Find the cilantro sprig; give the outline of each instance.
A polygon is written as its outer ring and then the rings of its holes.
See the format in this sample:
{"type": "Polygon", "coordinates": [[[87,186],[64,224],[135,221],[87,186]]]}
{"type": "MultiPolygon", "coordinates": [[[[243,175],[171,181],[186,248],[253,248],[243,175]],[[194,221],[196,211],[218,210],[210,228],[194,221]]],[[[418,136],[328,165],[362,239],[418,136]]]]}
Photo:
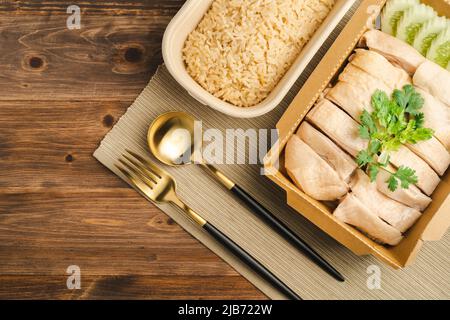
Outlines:
{"type": "Polygon", "coordinates": [[[420,94],[416,91],[412,85],[405,85],[402,90],[395,89],[391,97],[381,90],[376,90],[372,96],[371,101],[373,112],[363,111],[360,117],[359,133],[360,137],[369,141],[367,149],[359,151],[356,160],[360,168],[364,168],[373,183],[381,169],[390,173],[390,177],[386,182],[390,191],[395,191],[399,186],[405,189],[409,188],[410,184],[416,184],[418,180],[415,170],[405,166],[400,166],[396,172],[392,172],[387,169],[390,159],[390,153],[396,151],[404,144],[415,144],[419,142],[431,139],[433,134],[433,130],[424,127],[424,115],[421,111],[424,101],[420,94]]]}

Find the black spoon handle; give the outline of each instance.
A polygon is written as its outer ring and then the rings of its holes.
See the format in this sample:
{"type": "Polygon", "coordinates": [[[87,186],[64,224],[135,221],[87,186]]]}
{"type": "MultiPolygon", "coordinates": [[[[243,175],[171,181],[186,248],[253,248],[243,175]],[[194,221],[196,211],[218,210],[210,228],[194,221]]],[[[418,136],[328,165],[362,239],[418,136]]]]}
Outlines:
{"type": "Polygon", "coordinates": [[[263,278],[284,294],[291,300],[302,300],[301,298],[260,263],[230,239],[224,234],[208,222],[202,227],[224,246],[232,252],[235,256],[239,258],[247,264],[251,269],[255,271],[263,278]]]}
{"type": "Polygon", "coordinates": [[[300,250],[306,254],[309,258],[337,280],[342,282],[345,281],[344,277],[330,264],[303,240],[296,235],[277,218],[272,214],[256,200],[243,189],[239,186],[236,183],[230,190],[268,223],[287,240],[289,241],[300,250]]]}

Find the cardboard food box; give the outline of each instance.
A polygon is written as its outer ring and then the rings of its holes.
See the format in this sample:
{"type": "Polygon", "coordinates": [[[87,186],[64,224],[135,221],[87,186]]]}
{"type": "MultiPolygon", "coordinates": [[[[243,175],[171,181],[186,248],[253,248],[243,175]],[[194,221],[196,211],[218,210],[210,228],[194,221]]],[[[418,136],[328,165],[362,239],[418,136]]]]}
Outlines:
{"type": "MultiPolygon", "coordinates": [[[[279,132],[279,141],[267,154],[265,160],[265,168],[269,178],[286,191],[288,204],[332,237],[358,255],[366,255],[371,254],[395,268],[402,268],[412,263],[417,255],[424,241],[435,241],[440,239],[445,233],[450,224],[450,174],[448,169],[432,196],[432,202],[419,219],[407,232],[404,239],[396,246],[385,246],[375,242],[355,228],[336,219],[332,213],[333,209],[325,204],[310,197],[297,188],[287,175],[283,167],[283,158],[285,145],[289,139],[296,131],[302,121],[326,88],[332,83],[345,65],[349,57],[365,31],[374,27],[374,23],[386,1],[382,0],[363,0],[354,15],[325,55],[277,124],[279,132]]],[[[450,3],[444,0],[421,1],[431,6],[441,15],[448,15],[450,11],[450,3]]]]}

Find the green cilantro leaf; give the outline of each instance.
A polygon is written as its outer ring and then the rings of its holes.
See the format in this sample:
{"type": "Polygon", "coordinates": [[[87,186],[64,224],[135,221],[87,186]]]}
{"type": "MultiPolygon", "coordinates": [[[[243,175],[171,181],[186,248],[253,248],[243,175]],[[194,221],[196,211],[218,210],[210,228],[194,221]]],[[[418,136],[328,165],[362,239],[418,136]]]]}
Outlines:
{"type": "Polygon", "coordinates": [[[370,113],[365,109],[360,116],[359,136],[364,139],[369,141],[367,148],[358,153],[356,161],[361,168],[365,168],[372,182],[375,181],[380,169],[388,171],[391,175],[387,181],[388,186],[391,191],[395,191],[400,184],[402,188],[408,188],[410,184],[415,184],[418,180],[416,173],[413,169],[406,167],[400,167],[395,173],[389,172],[388,167],[390,159],[390,152],[395,152],[404,144],[415,144],[421,141],[431,139],[434,133],[432,129],[424,128],[425,118],[424,114],[420,111],[423,106],[424,101],[420,94],[416,91],[412,85],[406,85],[400,90],[394,90],[391,97],[381,90],[376,90],[371,97],[371,103],[374,111],[370,113]]]}
{"type": "MultiPolygon", "coordinates": [[[[410,120],[407,125],[405,129],[398,134],[398,138],[401,143],[406,143],[410,142],[410,139],[412,139],[412,135],[414,132],[416,125],[416,124],[415,120],[410,120]]],[[[412,142],[415,143],[417,142],[412,142]]]]}
{"type": "Polygon", "coordinates": [[[377,131],[377,127],[373,118],[372,119],[372,115],[366,110],[364,110],[361,115],[360,119],[363,126],[367,128],[370,134],[376,133],[377,131]]]}
{"type": "Polygon", "coordinates": [[[390,115],[389,111],[390,107],[390,102],[389,98],[386,93],[380,90],[376,90],[372,97],[371,101],[376,119],[378,119],[382,127],[387,127],[390,121],[390,115]]]}
{"type": "Polygon", "coordinates": [[[393,93],[393,97],[396,103],[408,113],[414,116],[418,114],[420,109],[423,107],[424,101],[420,94],[416,92],[412,85],[405,85],[402,90],[395,89],[393,93]]]}
{"type": "Polygon", "coordinates": [[[415,171],[409,167],[401,166],[394,175],[396,178],[400,180],[402,188],[406,189],[408,188],[410,184],[415,184],[418,182],[418,178],[415,171]]]}
{"type": "Polygon", "coordinates": [[[413,144],[417,143],[421,141],[425,141],[431,139],[434,133],[435,132],[431,129],[421,127],[423,128],[419,128],[412,132],[411,133],[410,137],[408,138],[408,142],[413,144]]]}
{"type": "Polygon", "coordinates": [[[378,158],[378,164],[382,167],[387,167],[390,161],[390,156],[388,152],[382,152],[378,158]]]}
{"type": "Polygon", "coordinates": [[[407,97],[407,93],[403,90],[396,89],[395,91],[394,89],[393,95],[392,93],[393,98],[397,104],[399,106],[403,109],[406,109],[406,107],[408,103],[409,98],[407,97]]]}
{"type": "Polygon", "coordinates": [[[369,128],[367,126],[361,125],[359,127],[359,134],[361,138],[369,140],[370,139],[370,135],[369,128]]]}
{"type": "Polygon", "coordinates": [[[375,181],[377,176],[379,172],[379,167],[376,165],[369,165],[368,169],[369,173],[370,181],[373,182],[375,181]]]}
{"type": "Polygon", "coordinates": [[[414,119],[416,123],[416,129],[421,128],[424,126],[425,118],[425,117],[424,113],[420,113],[416,115],[414,119]]]}
{"type": "Polygon", "coordinates": [[[381,149],[381,142],[379,140],[375,139],[370,141],[368,149],[371,155],[372,154],[377,154],[381,149]]]}
{"type": "Polygon", "coordinates": [[[399,180],[400,184],[403,189],[408,189],[411,184],[415,184],[419,181],[414,170],[408,167],[402,166],[400,167],[399,167],[396,173],[391,174],[391,175],[387,181],[389,190],[393,192],[398,188],[399,180]]]}
{"type": "Polygon", "coordinates": [[[361,167],[362,167],[372,162],[373,162],[373,156],[371,156],[367,150],[361,150],[358,154],[356,158],[356,161],[360,168],[361,167]]]}
{"type": "Polygon", "coordinates": [[[385,141],[383,145],[383,149],[387,152],[392,151],[398,151],[398,150],[402,144],[398,138],[394,138],[388,141],[385,141]]]}
{"type": "Polygon", "coordinates": [[[410,98],[407,106],[405,110],[408,113],[414,116],[419,114],[422,107],[423,107],[424,101],[424,100],[419,93],[417,93],[413,88],[413,92],[410,94],[410,98]]]}
{"type": "Polygon", "coordinates": [[[396,175],[391,175],[387,181],[389,190],[393,192],[398,188],[398,182],[396,177],[394,176],[396,175]]]}

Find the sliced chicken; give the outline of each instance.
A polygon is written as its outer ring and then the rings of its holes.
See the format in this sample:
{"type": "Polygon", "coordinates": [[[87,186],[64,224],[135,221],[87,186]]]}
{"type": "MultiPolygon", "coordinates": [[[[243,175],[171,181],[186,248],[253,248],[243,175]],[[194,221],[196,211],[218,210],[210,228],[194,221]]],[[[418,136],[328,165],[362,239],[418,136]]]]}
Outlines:
{"type": "Polygon", "coordinates": [[[343,71],[339,76],[339,80],[346,82],[356,87],[360,88],[371,95],[377,90],[381,90],[385,92],[389,95],[392,93],[393,89],[386,84],[381,80],[357,67],[352,64],[348,64],[343,71]]]}
{"type": "Polygon", "coordinates": [[[337,172],[341,179],[347,182],[349,181],[352,174],[357,168],[357,164],[354,160],[327,137],[307,122],[305,120],[300,126],[296,134],[305,142],[321,157],[337,172]]]}
{"type": "Polygon", "coordinates": [[[350,185],[350,187],[353,193],[369,210],[373,212],[379,217],[401,232],[403,233],[410,228],[421,215],[421,213],[417,210],[407,206],[389,198],[380,192],[378,190],[376,184],[372,183],[369,178],[362,170],[358,169],[352,178],[350,185]]]}
{"type": "Polygon", "coordinates": [[[415,144],[408,144],[407,147],[420,157],[428,164],[441,176],[445,173],[450,164],[450,155],[446,148],[433,136],[430,140],[422,141],[415,144]]]}
{"type": "MultiPolygon", "coordinates": [[[[318,127],[324,132],[346,151],[354,157],[362,150],[367,148],[368,140],[362,139],[359,135],[359,128],[358,123],[327,99],[322,99],[317,104],[307,115],[307,119],[318,127]]],[[[391,152],[391,163],[397,167],[406,166],[414,169],[419,180],[417,186],[428,195],[432,193],[440,181],[439,177],[427,163],[405,146],[401,146],[397,152],[391,152]]]]}
{"type": "Polygon", "coordinates": [[[400,68],[393,66],[387,59],[377,52],[363,49],[357,49],[354,54],[350,58],[350,63],[355,66],[376,78],[384,82],[389,88],[396,89],[400,89],[407,84],[411,84],[411,79],[407,72],[400,68]]]}
{"type": "Polygon", "coordinates": [[[400,67],[411,75],[413,75],[416,70],[426,59],[414,48],[403,41],[385,33],[377,30],[369,30],[361,37],[361,45],[366,47],[382,55],[395,65],[400,67]]]}
{"type": "MultiPolygon", "coordinates": [[[[404,189],[400,187],[393,191],[389,190],[387,182],[390,176],[390,174],[384,170],[380,170],[377,176],[376,183],[378,190],[385,195],[390,198],[420,211],[424,211],[428,206],[431,203],[432,199],[424,194],[414,185],[410,185],[408,189],[404,189]]],[[[391,165],[386,168],[391,172],[395,172],[395,170],[391,165]]]]}
{"type": "Polygon", "coordinates": [[[434,136],[450,151],[450,109],[442,102],[434,97],[424,90],[417,87],[415,89],[424,99],[424,104],[422,110],[425,116],[425,121],[424,126],[430,128],[434,129],[434,136]]]}
{"type": "Polygon", "coordinates": [[[334,216],[341,221],[354,226],[364,232],[377,241],[391,245],[397,245],[402,239],[402,233],[382,220],[374,213],[361,203],[353,194],[349,193],[334,211],[334,216]]]}
{"type": "Polygon", "coordinates": [[[430,166],[408,148],[404,146],[401,146],[398,151],[390,153],[390,162],[398,168],[401,166],[405,166],[415,170],[418,178],[418,183],[416,184],[423,192],[429,196],[431,195],[439,183],[440,181],[439,176],[433,170],[430,166]]]}
{"type": "Polygon", "coordinates": [[[343,109],[354,119],[359,119],[364,109],[370,112],[374,111],[371,105],[371,99],[372,93],[370,93],[357,86],[354,86],[346,82],[340,81],[334,86],[330,89],[325,97],[343,109]]]}
{"type": "Polygon", "coordinates": [[[348,186],[339,176],[335,170],[312,149],[296,135],[293,135],[287,144],[285,154],[285,166],[289,175],[299,188],[300,188],[307,194],[317,200],[336,200],[346,194],[348,190],[348,186]]]}
{"type": "MultiPolygon", "coordinates": [[[[373,109],[371,103],[372,94],[377,90],[381,90],[390,95],[394,89],[389,87],[386,83],[357,67],[349,63],[339,77],[339,82],[327,92],[326,97],[327,98],[342,108],[356,120],[359,121],[362,112],[365,110],[372,113],[373,109]]],[[[361,62],[361,59],[356,57],[352,60],[361,62]]]]}
{"type": "Polygon", "coordinates": [[[360,150],[366,149],[368,145],[368,141],[363,139],[359,136],[359,127],[357,123],[343,111],[327,99],[321,99],[311,111],[307,114],[306,118],[312,123],[319,128],[341,147],[351,155],[356,157],[360,150]]]}
{"type": "Polygon", "coordinates": [[[350,59],[351,63],[347,65],[343,72],[339,76],[339,82],[332,88],[328,92],[326,96],[327,98],[341,107],[355,119],[359,121],[361,113],[364,109],[371,113],[373,109],[371,102],[372,96],[376,90],[383,90],[387,95],[391,95],[394,89],[401,88],[405,85],[410,83],[410,78],[406,72],[392,65],[383,57],[377,53],[366,50],[359,49],[350,59]]]}
{"type": "MultiPolygon", "coordinates": [[[[372,94],[376,89],[380,89],[390,94],[392,90],[388,89],[385,84],[358,68],[351,65],[348,65],[338,79],[342,80],[333,88],[329,90],[326,97],[336,103],[348,113],[356,121],[360,122],[360,117],[364,109],[372,113],[371,98],[372,94]]],[[[417,144],[407,146],[412,150],[421,158],[427,162],[431,166],[441,175],[446,171],[450,163],[450,156],[445,148],[435,138],[427,141],[423,141],[417,144]]],[[[418,162],[418,158],[411,155],[415,159],[411,159],[412,162],[418,162]]],[[[426,167],[425,164],[418,164],[415,166],[426,167]]],[[[424,181],[419,181],[422,185],[424,181]]]]}
{"type": "Polygon", "coordinates": [[[423,89],[427,91],[436,98],[440,100],[444,103],[450,108],[450,72],[446,70],[437,64],[431,61],[427,60],[418,67],[413,77],[413,81],[414,85],[423,89]]]}
{"type": "MultiPolygon", "coordinates": [[[[356,121],[360,122],[360,117],[364,109],[371,113],[374,109],[370,105],[370,98],[368,92],[343,82],[340,82],[329,91],[326,97],[340,106],[356,121]]],[[[450,163],[450,155],[447,150],[434,136],[431,140],[422,141],[416,144],[409,144],[408,147],[434,169],[440,175],[444,174],[450,163]]],[[[440,135],[450,135],[450,127],[447,127],[447,131],[445,131],[440,135]]]]}

